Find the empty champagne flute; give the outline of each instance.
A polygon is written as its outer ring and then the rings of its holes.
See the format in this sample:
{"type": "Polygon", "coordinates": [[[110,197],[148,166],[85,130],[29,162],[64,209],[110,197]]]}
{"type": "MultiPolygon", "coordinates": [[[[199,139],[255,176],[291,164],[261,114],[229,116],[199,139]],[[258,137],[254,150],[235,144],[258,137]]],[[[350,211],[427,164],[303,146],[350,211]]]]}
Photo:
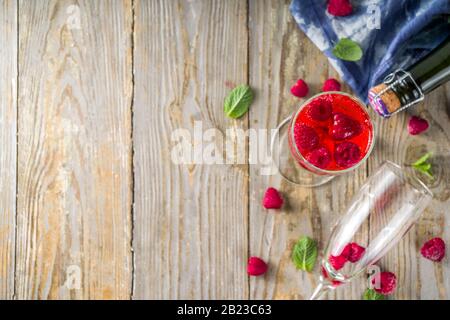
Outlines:
{"type": "Polygon", "coordinates": [[[409,230],[430,202],[432,198],[432,193],[424,183],[393,162],[385,161],[365,183],[353,199],[343,216],[332,230],[321,264],[320,282],[310,298],[312,300],[320,299],[325,293],[347,283],[365,271],[367,267],[373,265],[391,249],[409,230]]]}

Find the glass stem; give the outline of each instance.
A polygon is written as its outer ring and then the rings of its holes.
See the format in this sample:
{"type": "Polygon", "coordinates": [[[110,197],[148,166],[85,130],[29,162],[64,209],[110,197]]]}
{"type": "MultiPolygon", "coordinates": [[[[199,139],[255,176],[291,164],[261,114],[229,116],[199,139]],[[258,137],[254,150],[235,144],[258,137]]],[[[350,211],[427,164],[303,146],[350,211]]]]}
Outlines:
{"type": "Polygon", "coordinates": [[[324,285],[324,283],[322,282],[320,282],[315,289],[309,300],[319,300],[330,290],[329,286],[324,285]]]}

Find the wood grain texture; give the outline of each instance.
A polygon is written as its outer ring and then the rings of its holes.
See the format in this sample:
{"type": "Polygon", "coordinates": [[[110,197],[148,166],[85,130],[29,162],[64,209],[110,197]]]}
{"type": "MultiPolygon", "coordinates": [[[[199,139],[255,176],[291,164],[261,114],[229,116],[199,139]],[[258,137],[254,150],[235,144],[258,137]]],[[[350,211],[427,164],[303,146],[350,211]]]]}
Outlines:
{"type": "Polygon", "coordinates": [[[229,85],[247,83],[247,1],[136,1],[134,134],[135,198],[134,248],[135,252],[135,299],[182,298],[236,299],[248,297],[247,275],[245,269],[247,253],[247,218],[248,169],[246,163],[240,165],[174,164],[171,158],[171,149],[178,143],[170,138],[175,129],[184,129],[193,134],[196,120],[202,123],[203,129],[216,128],[218,136],[230,127],[247,128],[247,117],[235,121],[227,119],[223,112],[223,101],[230,89],[229,85]]]}
{"type": "MultiPolygon", "coordinates": [[[[169,0],[0,0],[0,201],[0,299],[308,299],[318,280],[318,265],[312,274],[296,270],[291,261],[292,246],[301,235],[309,235],[318,241],[320,250],[324,248],[332,227],[364,180],[386,159],[402,164],[410,164],[427,151],[431,151],[436,180],[431,182],[434,199],[414,228],[380,263],[381,268],[397,273],[398,287],[393,299],[450,299],[450,266],[448,256],[439,264],[423,259],[418,251],[425,241],[438,235],[450,244],[450,171],[450,83],[436,90],[422,104],[388,120],[374,116],[378,130],[376,146],[367,163],[352,174],[345,175],[322,187],[310,189],[290,185],[278,175],[264,177],[261,170],[266,164],[249,164],[249,157],[260,151],[261,145],[243,141],[240,162],[231,164],[207,164],[197,148],[202,140],[205,154],[211,152],[211,142],[216,145],[215,155],[229,155],[221,139],[229,129],[273,129],[303,102],[289,94],[290,86],[300,77],[308,82],[311,95],[320,91],[323,81],[329,77],[338,77],[324,56],[298,28],[289,11],[290,0],[169,0]],[[233,86],[248,82],[256,93],[248,114],[237,120],[228,119],[223,112],[223,100],[233,86]],[[192,160],[187,164],[175,164],[172,157],[181,133],[194,138],[199,132],[201,140],[191,141],[192,160]],[[265,210],[261,204],[264,190],[273,185],[283,193],[287,205],[278,213],[265,210]],[[269,271],[264,277],[247,277],[246,264],[249,255],[258,256],[269,262],[269,271]],[[430,130],[418,136],[409,136],[406,123],[412,113],[430,120],[430,130]]],[[[360,299],[366,284],[363,277],[329,294],[328,299],[360,299]]]]}
{"type": "Polygon", "coordinates": [[[132,34],[132,12],[131,1],[20,1],[19,10],[20,31],[19,76],[18,195],[17,213],[16,296],[20,299],[125,299],[130,297],[131,287],[131,183],[132,179],[131,160],[132,34]],[[74,279],[78,272],[80,277],[80,287],[74,279]]]}
{"type": "MultiPolygon", "coordinates": [[[[271,268],[264,278],[252,278],[250,284],[250,297],[257,299],[308,299],[318,281],[319,263],[312,274],[296,270],[291,260],[292,248],[299,237],[306,235],[316,239],[321,250],[325,246],[332,227],[342,212],[348,200],[358,188],[367,173],[364,166],[353,173],[336,179],[331,183],[314,189],[298,187],[287,182],[278,175],[269,177],[260,175],[260,166],[251,166],[250,171],[250,254],[263,257],[268,260],[271,268]],[[279,214],[263,209],[261,202],[265,189],[269,186],[274,186],[282,192],[288,204],[279,214]]],[[[260,92],[250,112],[251,128],[276,128],[281,121],[294,112],[302,101],[290,95],[290,87],[297,79],[302,78],[309,84],[310,95],[320,92],[323,82],[330,77],[338,78],[326,59],[298,28],[289,11],[290,1],[250,1],[250,84],[260,92]]],[[[333,299],[359,299],[365,282],[361,279],[348,286],[335,291],[328,296],[333,299]]]]}
{"type": "Polygon", "coordinates": [[[14,292],[14,270],[15,248],[16,182],[16,157],[17,153],[16,146],[17,114],[17,11],[16,2],[11,0],[0,0],[0,41],[1,45],[0,50],[0,143],[1,147],[0,154],[0,299],[12,299],[14,292]]]}

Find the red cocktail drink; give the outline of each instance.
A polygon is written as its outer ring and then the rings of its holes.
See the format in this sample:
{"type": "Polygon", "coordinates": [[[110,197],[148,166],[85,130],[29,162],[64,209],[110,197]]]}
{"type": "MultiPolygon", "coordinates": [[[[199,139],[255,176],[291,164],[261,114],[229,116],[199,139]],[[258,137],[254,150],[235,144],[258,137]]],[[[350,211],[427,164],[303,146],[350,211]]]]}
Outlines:
{"type": "Polygon", "coordinates": [[[324,92],[311,98],[301,106],[291,121],[288,135],[290,148],[292,154],[298,163],[308,170],[317,174],[326,175],[335,175],[352,170],[364,161],[372,150],[374,138],[374,130],[373,125],[363,103],[353,96],[340,92],[324,92]]]}

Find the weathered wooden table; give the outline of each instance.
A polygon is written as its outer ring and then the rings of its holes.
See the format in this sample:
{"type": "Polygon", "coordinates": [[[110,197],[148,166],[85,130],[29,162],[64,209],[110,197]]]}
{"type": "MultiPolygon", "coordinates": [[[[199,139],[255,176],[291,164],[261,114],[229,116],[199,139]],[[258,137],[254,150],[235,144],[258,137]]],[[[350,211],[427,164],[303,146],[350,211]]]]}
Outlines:
{"type": "MultiPolygon", "coordinates": [[[[303,299],[309,296],[317,282],[317,275],[296,271],[290,260],[292,246],[300,235],[310,235],[323,246],[331,228],[351,196],[371,172],[386,158],[404,164],[431,145],[447,152],[450,148],[450,86],[439,88],[423,104],[411,111],[429,119],[432,126],[427,133],[417,137],[408,136],[406,128],[407,113],[387,121],[377,119],[378,144],[365,166],[320,188],[308,189],[292,186],[277,176],[261,176],[258,165],[177,165],[171,162],[172,133],[177,127],[192,130],[196,121],[223,131],[229,128],[275,128],[300,102],[289,93],[290,85],[298,78],[307,79],[313,92],[318,92],[324,79],[336,74],[323,56],[297,27],[288,10],[289,1],[238,0],[214,1],[137,0],[53,1],[0,0],[0,174],[0,298],[33,299],[79,298],[115,299],[144,298],[303,299]],[[223,113],[223,101],[231,86],[248,82],[257,93],[249,114],[238,120],[230,120],[223,113]],[[279,214],[268,212],[261,207],[262,194],[267,186],[279,187],[290,204],[279,214]],[[260,256],[270,262],[270,271],[263,277],[249,278],[245,272],[248,255],[260,256]]],[[[394,299],[445,299],[450,297],[450,268],[447,257],[440,265],[421,258],[417,248],[431,236],[441,236],[450,244],[449,173],[445,171],[436,183],[436,198],[418,223],[397,247],[382,260],[383,267],[397,273],[399,284],[394,299]]],[[[366,283],[361,279],[328,295],[332,299],[360,299],[366,283]]],[[[449,167],[448,156],[442,164],[449,167]]]]}

